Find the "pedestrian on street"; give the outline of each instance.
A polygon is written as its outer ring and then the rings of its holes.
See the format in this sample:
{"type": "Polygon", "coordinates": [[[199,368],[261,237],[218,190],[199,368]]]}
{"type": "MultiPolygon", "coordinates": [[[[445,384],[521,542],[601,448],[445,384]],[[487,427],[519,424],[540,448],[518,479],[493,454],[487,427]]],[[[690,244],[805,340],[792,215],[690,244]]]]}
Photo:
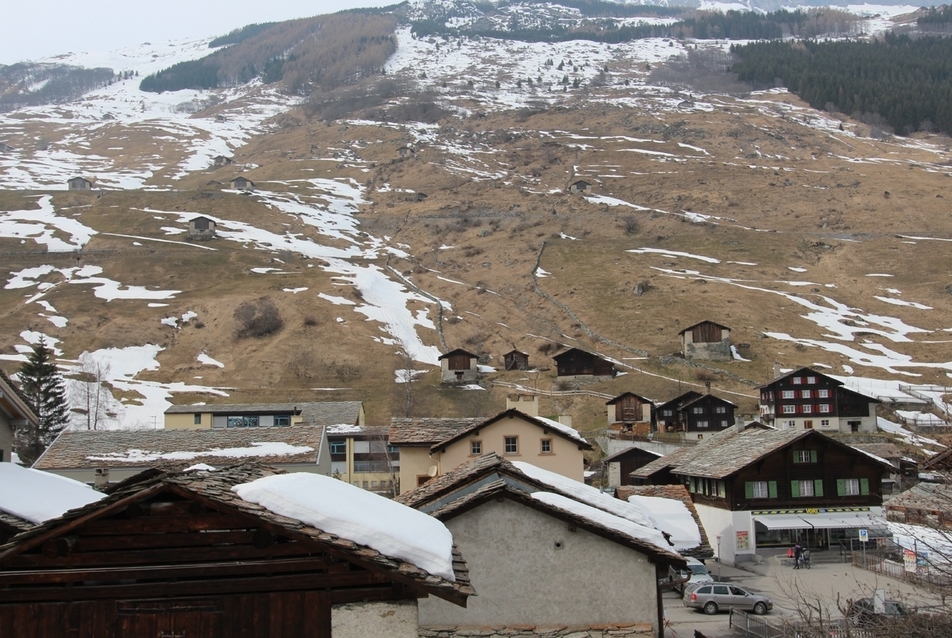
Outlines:
{"type": "Polygon", "coordinates": [[[794,568],[799,569],[801,565],[802,556],[803,550],[803,546],[798,541],[794,547],[794,558],[795,564],[794,568]]]}

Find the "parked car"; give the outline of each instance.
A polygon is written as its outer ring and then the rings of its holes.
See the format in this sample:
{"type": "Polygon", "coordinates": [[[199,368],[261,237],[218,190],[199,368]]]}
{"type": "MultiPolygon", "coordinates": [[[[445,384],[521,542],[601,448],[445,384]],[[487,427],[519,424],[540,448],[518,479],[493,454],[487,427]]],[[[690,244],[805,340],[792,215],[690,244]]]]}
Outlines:
{"type": "Polygon", "coordinates": [[[682,600],[684,605],[698,610],[702,610],[707,614],[713,615],[722,610],[736,609],[750,611],[759,615],[765,614],[773,608],[773,604],[769,597],[747,591],[740,587],[723,583],[707,583],[698,587],[682,600]]]}
{"type": "MultiPolygon", "coordinates": [[[[691,557],[686,557],[687,567],[690,572],[690,579],[686,582],[674,587],[683,595],[689,590],[691,586],[714,581],[704,564],[698,559],[691,557]]],[[[689,577],[688,571],[669,568],[670,580],[682,580],[689,577]]]]}
{"type": "Polygon", "coordinates": [[[876,612],[874,598],[861,598],[851,603],[847,613],[847,617],[852,624],[859,626],[867,626],[875,623],[880,620],[901,617],[915,613],[899,601],[893,600],[885,600],[883,610],[876,612]]]}

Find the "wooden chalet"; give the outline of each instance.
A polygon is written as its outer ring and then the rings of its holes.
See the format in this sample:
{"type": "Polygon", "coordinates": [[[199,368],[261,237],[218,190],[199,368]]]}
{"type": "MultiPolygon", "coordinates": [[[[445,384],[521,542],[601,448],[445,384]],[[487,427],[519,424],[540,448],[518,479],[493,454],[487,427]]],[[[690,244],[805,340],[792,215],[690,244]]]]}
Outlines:
{"type": "Polygon", "coordinates": [[[857,538],[857,529],[867,529],[871,538],[884,534],[885,520],[882,510],[882,478],[893,469],[888,462],[869,455],[814,430],[782,430],[753,427],[742,431],[733,429],[682,448],[634,471],[631,476],[634,480],[649,484],[680,483],[688,489],[709,535],[722,534],[721,559],[732,564],[736,556],[755,554],[758,547],[791,546],[799,540],[815,548],[857,538]]]}
{"type": "Polygon", "coordinates": [[[230,184],[232,189],[247,192],[255,191],[255,184],[250,180],[241,176],[239,176],[231,180],[230,184]]]}
{"type": "Polygon", "coordinates": [[[207,241],[215,238],[216,232],[216,222],[208,217],[202,216],[198,216],[189,221],[187,236],[188,240],[207,241]]]}
{"type": "Polygon", "coordinates": [[[617,373],[614,363],[595,354],[576,348],[571,348],[553,357],[557,367],[557,377],[614,377],[617,373]]]}
{"type": "Polygon", "coordinates": [[[6,638],[85,636],[190,638],[249,637],[331,637],[332,622],[383,622],[372,635],[415,636],[416,599],[432,595],[462,606],[473,592],[464,562],[457,552],[452,558],[455,582],[402,560],[240,498],[233,488],[275,475],[275,471],[255,465],[242,465],[215,472],[151,472],[122,483],[107,498],[31,529],[0,547],[0,634],[6,638]],[[401,615],[394,603],[407,603],[409,614],[401,615]],[[398,627],[400,619],[412,627],[398,627]]]}
{"type": "Polygon", "coordinates": [[[809,368],[804,367],[779,376],[769,383],[759,386],[761,419],[766,423],[782,429],[816,429],[829,432],[852,433],[877,433],[876,406],[880,401],[847,388],[842,381],[809,368]]]}
{"type": "Polygon", "coordinates": [[[637,447],[631,447],[602,459],[603,464],[607,471],[608,487],[628,486],[633,485],[630,474],[640,468],[659,459],[663,455],[659,453],[637,447]]]}
{"type": "Polygon", "coordinates": [[[570,185],[569,191],[573,193],[583,193],[591,191],[591,184],[583,180],[578,180],[570,185]]]}
{"type": "Polygon", "coordinates": [[[443,383],[469,383],[477,381],[478,377],[478,356],[462,349],[455,349],[440,356],[438,359],[441,365],[441,379],[443,383]]]}
{"type": "Polygon", "coordinates": [[[504,363],[504,369],[508,371],[513,370],[529,370],[529,354],[514,349],[508,352],[503,355],[504,363]]]}
{"type": "Polygon", "coordinates": [[[631,392],[626,392],[613,398],[606,402],[608,426],[610,432],[630,432],[641,435],[646,435],[650,433],[651,416],[655,404],[650,400],[631,392]]]}
{"type": "Polygon", "coordinates": [[[213,160],[213,165],[217,167],[218,166],[222,166],[229,165],[233,163],[233,159],[229,157],[222,155],[217,155],[213,160]]]}
{"type": "Polygon", "coordinates": [[[711,394],[704,394],[694,391],[689,391],[658,406],[654,409],[652,430],[659,433],[676,434],[685,440],[699,440],[708,435],[715,434],[735,425],[735,413],[737,406],[731,402],[711,394]]]}
{"type": "Polygon", "coordinates": [[[688,327],[680,331],[682,353],[685,358],[690,359],[712,360],[717,361],[731,361],[733,356],[730,344],[730,328],[712,321],[705,320],[688,327]]]}
{"type": "Polygon", "coordinates": [[[91,190],[93,186],[91,181],[82,177],[75,177],[67,180],[68,190],[91,190]]]}

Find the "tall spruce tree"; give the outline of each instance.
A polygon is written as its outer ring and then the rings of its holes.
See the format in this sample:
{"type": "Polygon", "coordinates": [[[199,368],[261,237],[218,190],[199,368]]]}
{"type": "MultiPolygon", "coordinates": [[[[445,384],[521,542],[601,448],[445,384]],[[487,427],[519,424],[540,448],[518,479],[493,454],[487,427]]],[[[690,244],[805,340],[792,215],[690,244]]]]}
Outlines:
{"type": "Polygon", "coordinates": [[[53,362],[53,352],[46,344],[45,340],[41,338],[34,346],[26,362],[21,366],[18,375],[22,391],[30,403],[38,417],[37,426],[18,426],[16,433],[17,453],[24,464],[31,465],[44,451],[67,425],[69,420],[69,408],[64,381],[53,362]]]}

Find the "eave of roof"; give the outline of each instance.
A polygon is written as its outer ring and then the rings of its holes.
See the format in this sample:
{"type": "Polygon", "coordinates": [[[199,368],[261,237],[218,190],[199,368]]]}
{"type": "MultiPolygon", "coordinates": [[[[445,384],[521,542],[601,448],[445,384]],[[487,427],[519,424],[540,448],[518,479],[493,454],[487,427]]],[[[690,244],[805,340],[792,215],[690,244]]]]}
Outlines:
{"type": "Polygon", "coordinates": [[[510,408],[494,416],[431,446],[431,453],[450,446],[468,436],[473,432],[483,429],[505,418],[517,418],[541,428],[546,432],[557,435],[579,446],[580,449],[589,450],[593,449],[591,444],[581,438],[577,438],[545,421],[527,414],[515,408],[510,408]]]}

